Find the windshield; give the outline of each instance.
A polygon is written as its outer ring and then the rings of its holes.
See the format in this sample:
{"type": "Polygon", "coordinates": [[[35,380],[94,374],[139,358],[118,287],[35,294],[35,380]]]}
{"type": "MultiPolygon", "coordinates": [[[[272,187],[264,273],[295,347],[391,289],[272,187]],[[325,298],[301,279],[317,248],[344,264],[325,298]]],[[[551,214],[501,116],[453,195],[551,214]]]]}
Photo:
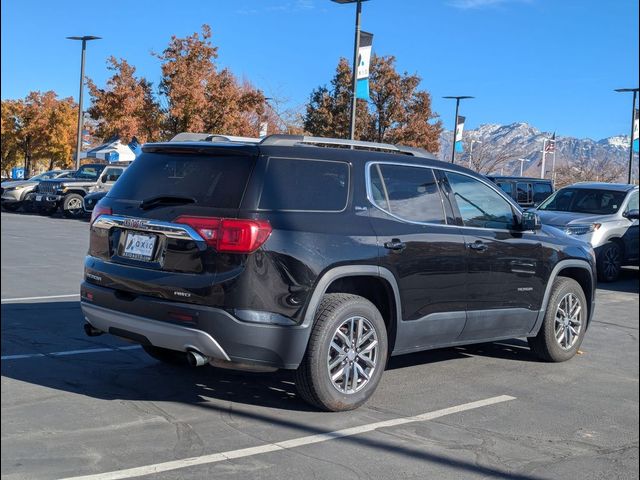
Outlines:
{"type": "Polygon", "coordinates": [[[626,196],[626,192],[598,189],[572,188],[565,188],[558,191],[540,205],[539,210],[550,211],[556,211],[602,215],[614,214],[618,211],[626,196]]]}
{"type": "Polygon", "coordinates": [[[53,178],[60,172],[58,171],[48,171],[50,172],[45,172],[34,176],[29,179],[30,180],[44,180],[53,178]]]}
{"type": "Polygon", "coordinates": [[[104,168],[104,166],[90,165],[85,165],[80,167],[80,169],[76,172],[75,177],[76,178],[91,180],[97,180],[100,174],[104,168]]]}

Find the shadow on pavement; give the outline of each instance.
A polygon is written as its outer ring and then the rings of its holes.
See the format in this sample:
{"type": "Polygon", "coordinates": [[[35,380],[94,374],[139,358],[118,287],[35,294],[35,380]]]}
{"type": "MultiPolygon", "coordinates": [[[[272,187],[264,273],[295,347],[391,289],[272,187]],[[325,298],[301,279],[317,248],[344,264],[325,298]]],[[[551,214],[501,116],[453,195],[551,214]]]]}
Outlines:
{"type": "MultiPolygon", "coordinates": [[[[4,361],[1,368],[3,377],[9,378],[52,389],[105,400],[117,400],[163,402],[179,402],[214,412],[230,413],[266,425],[278,425],[296,430],[302,435],[314,435],[330,431],[310,424],[250,408],[238,408],[239,404],[315,414],[316,423],[319,415],[351,415],[347,412],[340,414],[321,414],[297,397],[293,372],[283,371],[268,374],[248,373],[205,367],[198,368],[178,367],[162,364],[148,357],[142,350],[135,349],[73,356],[50,356],[4,361]],[[234,403],[226,405],[211,399],[234,403]]],[[[43,303],[2,304],[2,329],[3,351],[11,344],[11,353],[41,353],[65,350],[65,342],[73,338],[77,340],[81,334],[82,320],[78,302],[47,302],[43,303]],[[16,352],[16,344],[21,351],[16,352]]],[[[499,479],[535,480],[539,477],[518,473],[431,453],[427,450],[363,436],[350,436],[339,440],[354,446],[447,467],[459,472],[462,476],[473,473],[499,479]]],[[[531,360],[521,341],[513,341],[437,350],[391,358],[389,370],[481,355],[516,360],[531,360]]],[[[9,392],[11,387],[6,385],[5,391],[9,392]]]]}
{"type": "Polygon", "coordinates": [[[638,267],[623,267],[618,281],[606,283],[604,282],[599,282],[597,286],[598,290],[626,293],[640,293],[640,271],[638,267]]]}

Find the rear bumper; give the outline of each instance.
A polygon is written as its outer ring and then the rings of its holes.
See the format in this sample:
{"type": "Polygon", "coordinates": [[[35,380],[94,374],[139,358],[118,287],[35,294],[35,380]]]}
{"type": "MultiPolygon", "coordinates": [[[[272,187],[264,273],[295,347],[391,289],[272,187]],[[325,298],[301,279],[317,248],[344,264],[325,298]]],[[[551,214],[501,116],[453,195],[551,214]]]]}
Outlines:
{"type": "Polygon", "coordinates": [[[81,289],[81,306],[85,319],[97,329],[141,343],[179,351],[196,350],[212,358],[241,363],[287,369],[296,369],[304,356],[310,333],[310,327],[295,325],[289,326],[246,322],[238,319],[225,310],[204,306],[165,300],[147,296],[123,295],[115,290],[83,282],[81,289]]]}
{"type": "Polygon", "coordinates": [[[127,314],[90,304],[86,302],[82,302],[81,306],[84,316],[91,325],[100,330],[134,340],[138,339],[141,343],[178,351],[196,350],[208,357],[229,361],[231,360],[226,353],[212,336],[203,331],[153,320],[139,316],[127,314]]]}

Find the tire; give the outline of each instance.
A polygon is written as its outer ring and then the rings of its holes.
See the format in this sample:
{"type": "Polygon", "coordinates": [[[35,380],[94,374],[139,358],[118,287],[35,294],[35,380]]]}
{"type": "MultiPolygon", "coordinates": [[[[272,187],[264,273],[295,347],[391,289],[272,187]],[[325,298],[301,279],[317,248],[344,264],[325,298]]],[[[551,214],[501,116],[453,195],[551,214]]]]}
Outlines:
{"type": "Polygon", "coordinates": [[[561,362],[569,360],[576,354],[583,340],[587,325],[588,307],[585,295],[580,285],[573,279],[559,276],[554,282],[542,325],[536,337],[527,338],[529,345],[534,354],[542,360],[550,362],[561,362]],[[577,312],[568,318],[563,312],[570,313],[577,312]],[[579,312],[577,307],[576,301],[579,305],[579,312]]]}
{"type": "Polygon", "coordinates": [[[84,213],[83,204],[83,197],[78,194],[71,193],[66,195],[63,200],[63,215],[68,218],[78,218],[82,217],[84,213]]]}
{"type": "Polygon", "coordinates": [[[10,212],[15,212],[19,210],[21,206],[21,202],[15,202],[11,203],[6,203],[1,206],[7,211],[10,212]]]}
{"type": "Polygon", "coordinates": [[[187,356],[185,352],[177,351],[154,346],[150,345],[141,345],[145,352],[153,358],[161,362],[172,365],[183,366],[188,366],[187,356]]]}
{"type": "Polygon", "coordinates": [[[365,403],[376,389],[386,365],[388,350],[387,332],[383,318],[375,306],[365,298],[356,295],[335,293],[325,295],[318,308],[305,355],[296,373],[296,384],[299,394],[305,401],[322,410],[329,411],[343,411],[355,409],[365,403]],[[362,339],[360,347],[355,352],[349,343],[354,337],[362,339]],[[330,371],[337,376],[334,382],[330,371]]]}
{"type": "Polygon", "coordinates": [[[604,282],[612,282],[618,279],[620,273],[623,254],[622,249],[618,243],[614,242],[607,242],[599,251],[596,262],[598,280],[604,282]]]}

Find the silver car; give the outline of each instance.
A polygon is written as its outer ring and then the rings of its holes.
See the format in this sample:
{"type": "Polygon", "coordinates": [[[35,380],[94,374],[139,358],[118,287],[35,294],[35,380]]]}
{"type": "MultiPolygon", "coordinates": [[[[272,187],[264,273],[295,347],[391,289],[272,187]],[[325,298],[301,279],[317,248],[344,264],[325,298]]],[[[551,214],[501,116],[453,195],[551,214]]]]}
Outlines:
{"type": "Polygon", "coordinates": [[[65,178],[73,173],[73,170],[52,170],[34,176],[26,180],[6,181],[2,182],[0,189],[1,201],[2,208],[11,211],[17,211],[25,202],[29,193],[33,191],[40,181],[57,178],[65,178]]]}
{"type": "Polygon", "coordinates": [[[575,237],[590,243],[596,251],[598,280],[608,282],[617,280],[622,265],[638,264],[639,254],[639,197],[638,186],[627,184],[618,184],[589,182],[571,185],[560,189],[547,199],[535,210],[539,215],[543,224],[554,226],[575,237]]]}

